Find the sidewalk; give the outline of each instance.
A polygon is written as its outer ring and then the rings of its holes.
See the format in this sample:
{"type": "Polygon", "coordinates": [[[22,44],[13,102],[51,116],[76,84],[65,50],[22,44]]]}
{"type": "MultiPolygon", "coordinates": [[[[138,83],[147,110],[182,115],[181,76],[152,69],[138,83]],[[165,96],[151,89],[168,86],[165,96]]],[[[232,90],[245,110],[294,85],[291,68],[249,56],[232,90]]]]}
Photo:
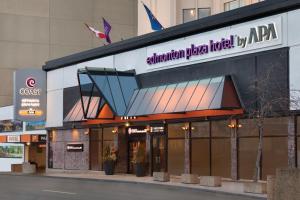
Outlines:
{"type": "Polygon", "coordinates": [[[58,170],[52,170],[40,175],[50,177],[68,178],[85,179],[93,180],[112,181],[128,183],[132,183],[151,184],[173,187],[177,187],[203,190],[217,192],[230,194],[248,196],[252,197],[256,197],[259,199],[266,199],[266,194],[261,195],[259,194],[243,193],[243,182],[235,182],[228,180],[222,180],[222,187],[206,187],[195,184],[184,184],[180,182],[180,176],[171,176],[170,182],[161,182],[153,181],[153,178],[148,176],[146,177],[136,177],[135,175],[127,174],[117,174],[109,176],[105,175],[103,171],[90,171],[58,170]]]}

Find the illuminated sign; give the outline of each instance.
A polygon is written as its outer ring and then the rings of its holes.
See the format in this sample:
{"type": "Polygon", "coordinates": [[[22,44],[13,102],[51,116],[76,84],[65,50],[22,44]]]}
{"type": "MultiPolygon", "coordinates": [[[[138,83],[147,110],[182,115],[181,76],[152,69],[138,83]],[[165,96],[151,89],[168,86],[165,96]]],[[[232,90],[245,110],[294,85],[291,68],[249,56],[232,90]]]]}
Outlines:
{"type": "Polygon", "coordinates": [[[148,129],[144,128],[128,128],[128,134],[131,135],[129,134],[142,133],[147,133],[148,129]]]}
{"type": "Polygon", "coordinates": [[[231,35],[227,38],[222,38],[217,41],[213,40],[209,40],[206,44],[202,44],[198,45],[192,44],[188,47],[186,49],[172,50],[169,52],[160,54],[154,53],[151,57],[147,57],[147,64],[150,65],[169,61],[176,60],[184,58],[188,60],[193,56],[199,56],[207,54],[211,52],[218,52],[238,47],[244,48],[250,45],[261,42],[273,40],[279,38],[275,27],[276,27],[274,23],[269,24],[251,28],[250,31],[249,36],[242,37],[238,35],[231,35]]]}
{"type": "Polygon", "coordinates": [[[20,135],[8,135],[7,138],[7,142],[12,143],[17,143],[21,141],[20,139],[20,135]]]}
{"type": "Polygon", "coordinates": [[[150,127],[150,132],[153,133],[164,133],[164,127],[163,126],[161,127],[150,127]]]}
{"type": "Polygon", "coordinates": [[[196,63],[209,61],[211,60],[220,59],[229,55],[232,56],[236,54],[240,54],[247,51],[251,51],[255,52],[260,49],[278,46],[283,44],[283,21],[282,16],[276,16],[245,23],[222,28],[197,34],[174,40],[168,41],[163,43],[152,45],[146,48],[146,54],[145,63],[147,67],[147,70],[152,70],[156,68],[169,67],[176,67],[179,65],[183,65],[188,62],[192,62],[196,63]]]}
{"type": "Polygon", "coordinates": [[[79,143],[75,144],[67,144],[66,149],[68,152],[83,152],[84,148],[84,145],[81,143],[77,144],[79,143]]]}
{"type": "Polygon", "coordinates": [[[46,74],[43,70],[35,69],[24,69],[22,70],[17,70],[14,75],[14,94],[15,118],[19,120],[28,122],[39,121],[45,121],[46,101],[46,74]]]}

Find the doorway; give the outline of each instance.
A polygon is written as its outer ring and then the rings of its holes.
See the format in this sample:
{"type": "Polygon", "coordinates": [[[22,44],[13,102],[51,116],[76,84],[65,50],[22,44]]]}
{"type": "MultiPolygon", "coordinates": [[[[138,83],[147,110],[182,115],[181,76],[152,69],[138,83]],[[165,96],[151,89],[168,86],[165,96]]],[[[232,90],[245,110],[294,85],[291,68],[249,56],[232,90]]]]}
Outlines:
{"type": "Polygon", "coordinates": [[[155,172],[163,172],[167,171],[167,159],[166,154],[167,156],[166,149],[167,151],[166,145],[167,147],[167,142],[166,135],[164,134],[153,134],[152,137],[152,173],[155,172]]]}

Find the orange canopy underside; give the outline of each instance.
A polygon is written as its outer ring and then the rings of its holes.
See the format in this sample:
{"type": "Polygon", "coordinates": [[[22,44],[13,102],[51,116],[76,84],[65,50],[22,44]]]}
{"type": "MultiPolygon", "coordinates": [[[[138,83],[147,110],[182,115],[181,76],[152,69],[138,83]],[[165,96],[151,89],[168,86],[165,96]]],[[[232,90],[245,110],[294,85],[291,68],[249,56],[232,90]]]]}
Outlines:
{"type": "MultiPolygon", "coordinates": [[[[243,114],[243,109],[235,109],[231,110],[211,110],[193,111],[180,114],[158,114],[146,116],[142,116],[138,117],[135,119],[130,119],[131,122],[155,121],[162,120],[181,119],[194,118],[207,117],[233,115],[238,115],[243,114]]],[[[125,120],[120,117],[116,117],[113,119],[98,119],[88,120],[82,123],[86,125],[97,124],[104,124],[123,123],[128,121],[130,120],[125,120]]],[[[107,109],[106,112],[108,113],[100,113],[101,116],[111,116],[111,112],[107,109]]]]}

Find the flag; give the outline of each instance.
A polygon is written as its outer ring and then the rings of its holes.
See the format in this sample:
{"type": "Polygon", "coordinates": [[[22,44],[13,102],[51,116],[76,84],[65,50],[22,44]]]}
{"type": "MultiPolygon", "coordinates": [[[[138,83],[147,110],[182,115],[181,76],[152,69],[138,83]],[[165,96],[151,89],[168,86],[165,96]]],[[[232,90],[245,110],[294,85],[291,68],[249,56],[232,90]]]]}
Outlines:
{"type": "Polygon", "coordinates": [[[97,30],[85,23],[85,24],[89,30],[93,32],[96,36],[97,37],[101,39],[102,39],[106,38],[106,34],[101,32],[98,30],[97,30]]]}
{"type": "Polygon", "coordinates": [[[106,37],[106,40],[110,45],[111,41],[109,34],[111,30],[111,25],[103,18],[104,33],[106,37]]]}
{"type": "Polygon", "coordinates": [[[150,21],[152,30],[159,31],[157,30],[162,30],[163,28],[163,27],[156,18],[148,7],[142,2],[147,13],[150,21]]]}

